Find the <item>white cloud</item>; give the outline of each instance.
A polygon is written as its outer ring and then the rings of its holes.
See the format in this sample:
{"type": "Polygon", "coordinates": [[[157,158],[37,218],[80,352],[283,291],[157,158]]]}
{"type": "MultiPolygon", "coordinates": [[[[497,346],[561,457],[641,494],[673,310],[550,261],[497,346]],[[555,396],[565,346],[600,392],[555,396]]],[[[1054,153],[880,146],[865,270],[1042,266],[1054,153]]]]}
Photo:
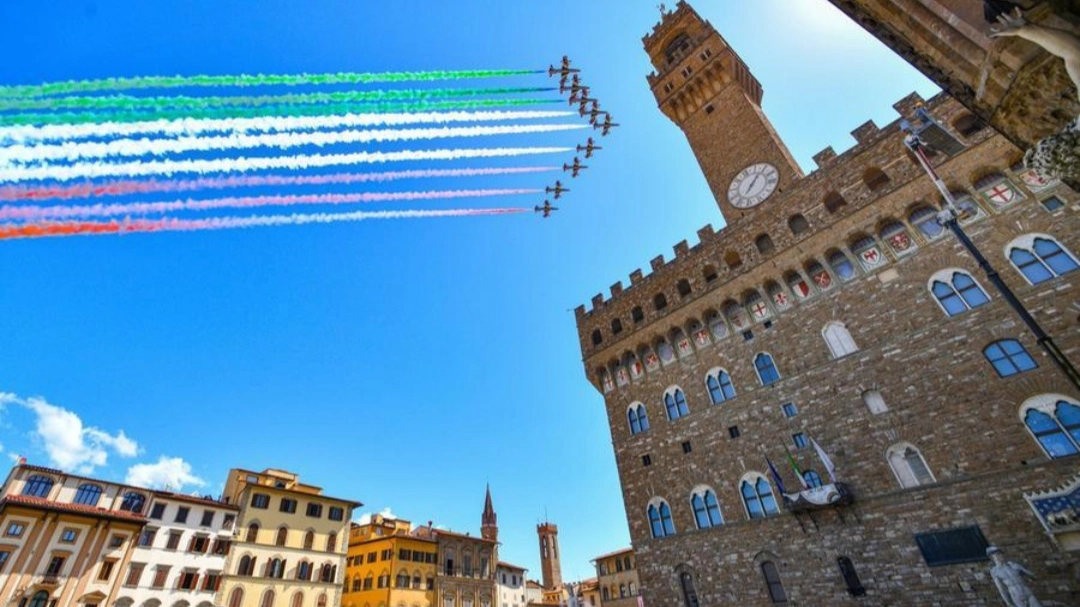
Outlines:
{"type": "Polygon", "coordinates": [[[194,486],[199,487],[207,485],[206,481],[192,474],[191,465],[179,457],[170,457],[162,455],[154,464],[136,464],[129,468],[125,482],[132,485],[154,488],[167,488],[175,492],[186,486],[194,486]]]}
{"type": "Polygon", "coordinates": [[[8,395],[0,395],[0,399],[9,396],[8,402],[16,402],[29,408],[37,415],[36,436],[41,439],[52,464],[60,468],[83,474],[90,474],[96,467],[106,465],[110,449],[123,457],[132,457],[138,453],[138,445],[121,431],[115,436],[96,428],[86,428],[78,414],[35,397],[23,401],[8,395]]]}
{"type": "MultiPolygon", "coordinates": [[[[369,512],[358,515],[360,516],[355,518],[353,522],[361,525],[365,525],[370,523],[374,514],[369,512]]],[[[390,507],[387,507],[376,514],[380,515],[386,520],[397,520],[397,517],[392,512],[390,507]]]]}

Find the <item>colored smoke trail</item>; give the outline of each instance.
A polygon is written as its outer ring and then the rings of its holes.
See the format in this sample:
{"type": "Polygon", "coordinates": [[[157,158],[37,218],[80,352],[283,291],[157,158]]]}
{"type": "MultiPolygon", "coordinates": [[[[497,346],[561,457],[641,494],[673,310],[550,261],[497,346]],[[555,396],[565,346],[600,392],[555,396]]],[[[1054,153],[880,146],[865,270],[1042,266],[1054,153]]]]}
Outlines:
{"type": "Polygon", "coordinates": [[[251,197],[232,197],[196,200],[192,199],[160,202],[148,202],[63,206],[0,206],[0,220],[23,220],[33,222],[81,217],[102,217],[159,214],[181,211],[204,211],[225,208],[258,208],[272,206],[287,206],[320,204],[333,205],[362,203],[428,200],[440,200],[533,194],[543,192],[535,189],[477,189],[404,192],[371,192],[348,194],[282,195],[251,197]]]}
{"type": "Polygon", "coordinates": [[[386,90],[251,96],[203,97],[176,96],[164,97],[102,96],[43,98],[0,98],[0,111],[52,110],[71,109],[86,111],[155,110],[166,108],[208,109],[225,106],[239,106],[256,107],[268,105],[371,103],[393,101],[410,101],[545,92],[557,89],[550,87],[498,87],[490,88],[390,89],[386,90]]]}
{"type": "Polygon", "coordinates": [[[560,171],[560,167],[497,167],[499,168],[413,170],[370,173],[344,173],[321,175],[271,175],[206,178],[187,180],[166,180],[120,181],[95,184],[89,183],[63,187],[0,186],[0,200],[16,201],[83,198],[126,195],[141,193],[172,193],[214,189],[251,187],[350,184],[428,178],[494,176],[560,171]]]}
{"type": "Polygon", "coordinates": [[[0,149],[0,168],[13,165],[48,164],[59,160],[71,162],[101,158],[152,156],[164,156],[188,152],[205,152],[269,147],[283,149],[305,146],[323,146],[380,142],[393,142],[453,138],[469,138],[505,135],[561,132],[589,128],[586,124],[570,123],[566,124],[527,124],[375,130],[218,136],[169,139],[120,139],[102,143],[96,142],[65,143],[58,145],[32,146],[11,146],[0,149]]]}
{"type": "Polygon", "coordinates": [[[414,124],[444,124],[457,122],[507,121],[564,118],[578,113],[569,111],[546,111],[530,110],[508,111],[492,110],[492,111],[389,113],[371,113],[307,116],[272,116],[248,118],[203,119],[189,118],[135,122],[106,122],[95,124],[63,124],[39,126],[0,126],[0,141],[28,142],[78,139],[92,137],[119,137],[158,134],[166,136],[193,136],[204,133],[236,133],[281,132],[381,126],[400,126],[414,124]]]}
{"type": "Polygon", "coordinates": [[[108,122],[136,122],[161,119],[172,120],[191,118],[250,118],[282,115],[305,116],[317,116],[331,114],[365,113],[420,112],[439,110],[459,110],[504,107],[518,107],[559,103],[563,99],[506,99],[431,101],[407,103],[297,105],[263,106],[256,108],[225,108],[194,110],[168,110],[141,112],[129,111],[111,112],[59,113],[28,113],[2,116],[2,120],[7,125],[77,124],[108,122]]]}
{"type": "Polygon", "coordinates": [[[346,154],[313,155],[249,158],[227,158],[204,160],[168,160],[147,162],[137,161],[125,163],[83,163],[68,165],[52,165],[41,167],[9,169],[0,168],[0,183],[50,179],[60,181],[70,181],[76,179],[123,176],[135,177],[181,173],[194,173],[198,174],[285,169],[295,170],[344,165],[425,160],[454,160],[476,158],[510,157],[571,152],[574,148],[558,147],[525,147],[521,148],[496,148],[409,150],[392,152],[361,152],[346,154]]]}
{"type": "Polygon", "coordinates": [[[116,91],[157,88],[204,87],[298,86],[414,82],[495,78],[543,73],[544,70],[461,70],[455,71],[432,71],[410,72],[309,74],[277,75],[247,74],[212,76],[208,75],[186,76],[159,76],[103,79],[59,82],[36,85],[6,86],[0,87],[0,97],[37,97],[105,91],[116,91]]]}
{"type": "Polygon", "coordinates": [[[488,209],[411,210],[395,211],[361,211],[333,214],[324,213],[195,219],[184,219],[168,218],[152,220],[132,220],[101,222],[75,222],[16,225],[0,225],[0,240],[9,239],[60,236],[114,234],[169,231],[195,231],[322,223],[352,222],[375,219],[433,218],[517,214],[531,212],[526,208],[494,208],[488,209]]]}

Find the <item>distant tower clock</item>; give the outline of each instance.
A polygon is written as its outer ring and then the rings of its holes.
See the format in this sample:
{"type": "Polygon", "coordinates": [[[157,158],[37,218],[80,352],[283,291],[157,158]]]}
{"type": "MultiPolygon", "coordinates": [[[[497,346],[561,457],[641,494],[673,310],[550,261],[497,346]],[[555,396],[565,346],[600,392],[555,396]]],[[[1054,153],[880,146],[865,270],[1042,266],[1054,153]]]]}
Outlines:
{"type": "Polygon", "coordinates": [[[758,163],[749,166],[740,171],[732,180],[728,189],[727,196],[731,205],[740,209],[748,209],[758,205],[771,196],[776,189],[779,182],[779,174],[776,167],[768,163],[758,163]]]}

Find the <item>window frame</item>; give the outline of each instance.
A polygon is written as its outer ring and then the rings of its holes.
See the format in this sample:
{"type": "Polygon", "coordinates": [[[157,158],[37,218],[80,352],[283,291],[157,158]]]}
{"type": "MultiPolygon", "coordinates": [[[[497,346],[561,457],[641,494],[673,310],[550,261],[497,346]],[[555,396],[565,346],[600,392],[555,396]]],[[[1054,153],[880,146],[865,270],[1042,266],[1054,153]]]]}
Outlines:
{"type": "Polygon", "coordinates": [[[668,387],[664,392],[662,399],[667,417],[672,422],[687,416],[691,413],[690,412],[684,391],[678,385],[668,387]],[[672,409],[678,414],[672,417],[672,409]],[[669,398],[671,399],[670,405],[669,398]]]}
{"type": "Polygon", "coordinates": [[[902,441],[894,444],[886,449],[886,460],[898,483],[902,489],[912,489],[937,483],[936,478],[933,472],[921,450],[911,443],[902,441]],[[919,457],[926,472],[929,477],[929,481],[925,482],[919,479],[919,474],[910,466],[909,459],[909,450],[913,451],[919,457]],[[906,484],[904,478],[894,464],[893,454],[900,454],[900,458],[903,462],[915,483],[916,484],[906,484]]]}
{"type": "Polygon", "coordinates": [[[1012,338],[1003,338],[987,344],[982,351],[984,357],[993,367],[999,378],[1006,378],[1021,374],[1038,368],[1038,364],[1020,341],[1012,338]],[[1004,374],[998,363],[1006,362],[1014,369],[1010,372],[1004,374]],[[1002,344],[1013,344],[1019,348],[1018,352],[1008,353],[1002,344]],[[992,359],[989,351],[995,347],[1000,357],[992,359]],[[1023,368],[1018,364],[1016,359],[1031,365],[1023,368]]]}
{"type": "Polygon", "coordinates": [[[737,394],[730,375],[726,369],[717,367],[710,370],[705,377],[705,386],[710,398],[711,404],[715,405],[723,403],[735,398],[737,394]],[[715,392],[719,391],[721,397],[718,401],[715,392]],[[710,380],[716,383],[715,389],[710,384],[710,380]]]}
{"type": "Polygon", "coordinates": [[[748,520],[759,520],[780,514],[779,504],[771,484],[763,474],[756,472],[747,472],[740,480],[738,487],[739,494],[748,520]],[[744,487],[751,487],[754,492],[753,501],[760,504],[762,514],[755,516],[752,512],[744,487]],[[766,502],[760,490],[761,483],[765,483],[769,490],[768,494],[772,507],[772,513],[766,506],[766,502]]]}
{"type": "Polygon", "coordinates": [[[699,486],[692,490],[689,501],[691,511],[694,516],[695,525],[698,530],[724,526],[724,520],[716,493],[710,486],[699,486]],[[706,524],[702,525],[702,515],[704,515],[706,524]],[[697,502],[700,501],[700,508],[697,502]]]}
{"type": "Polygon", "coordinates": [[[775,359],[770,353],[762,351],[757,353],[753,358],[754,369],[757,376],[762,387],[766,387],[778,383],[782,378],[776,364],[775,359]],[[767,383],[762,374],[762,365],[760,365],[759,360],[768,360],[768,366],[776,376],[767,383]]]}
{"type": "Polygon", "coordinates": [[[1080,261],[1074,253],[1056,238],[1048,234],[1040,233],[1031,233],[1018,236],[1004,246],[1004,255],[1012,267],[1021,275],[1028,284],[1033,286],[1054,280],[1072,272],[1080,271],[1080,261]],[[1060,272],[1049,264],[1043,256],[1036,251],[1036,247],[1039,240],[1048,242],[1058,249],[1051,255],[1062,255],[1071,263],[1073,267],[1060,272]],[[1035,281],[1027,274],[1013,258],[1013,251],[1023,251],[1034,258],[1033,263],[1025,264],[1024,268],[1036,263],[1051,275],[1046,278],[1035,281]]]}
{"type": "Polygon", "coordinates": [[[1080,407],[1080,402],[1074,399],[1061,394],[1041,394],[1027,399],[1022,403],[1019,409],[1019,420],[1047,458],[1052,459],[1061,459],[1080,455],[1080,438],[1074,432],[1080,433],[1080,425],[1075,428],[1065,425],[1059,418],[1057,409],[1063,404],[1080,407]],[[1037,434],[1027,422],[1026,417],[1030,411],[1036,411],[1048,416],[1054,423],[1057,429],[1055,434],[1061,433],[1073,449],[1072,453],[1057,455],[1052,454],[1040,438],[1048,433],[1037,434]]]}
{"type": "Polygon", "coordinates": [[[948,318],[959,316],[976,308],[993,303],[993,300],[977,279],[969,272],[960,268],[947,268],[934,273],[927,281],[927,288],[935,302],[948,318]],[[954,285],[957,275],[962,275],[972,281],[974,287],[981,293],[985,300],[974,305],[961,293],[961,289],[954,285]],[[962,303],[965,309],[952,312],[948,309],[943,301],[950,298],[955,298],[962,303]],[[949,289],[950,294],[946,296],[941,296],[934,290],[937,283],[949,289]]]}

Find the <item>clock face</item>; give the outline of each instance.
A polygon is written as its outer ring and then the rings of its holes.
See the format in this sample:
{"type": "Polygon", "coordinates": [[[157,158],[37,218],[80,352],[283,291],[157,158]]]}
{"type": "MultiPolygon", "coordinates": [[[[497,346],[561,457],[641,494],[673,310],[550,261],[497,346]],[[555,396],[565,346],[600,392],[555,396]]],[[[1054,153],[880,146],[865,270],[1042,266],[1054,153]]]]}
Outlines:
{"type": "Polygon", "coordinates": [[[779,181],[778,171],[773,165],[766,163],[758,163],[745,168],[734,177],[729,187],[728,194],[728,200],[735,208],[746,209],[756,206],[768,198],[775,190],[779,181]]]}

